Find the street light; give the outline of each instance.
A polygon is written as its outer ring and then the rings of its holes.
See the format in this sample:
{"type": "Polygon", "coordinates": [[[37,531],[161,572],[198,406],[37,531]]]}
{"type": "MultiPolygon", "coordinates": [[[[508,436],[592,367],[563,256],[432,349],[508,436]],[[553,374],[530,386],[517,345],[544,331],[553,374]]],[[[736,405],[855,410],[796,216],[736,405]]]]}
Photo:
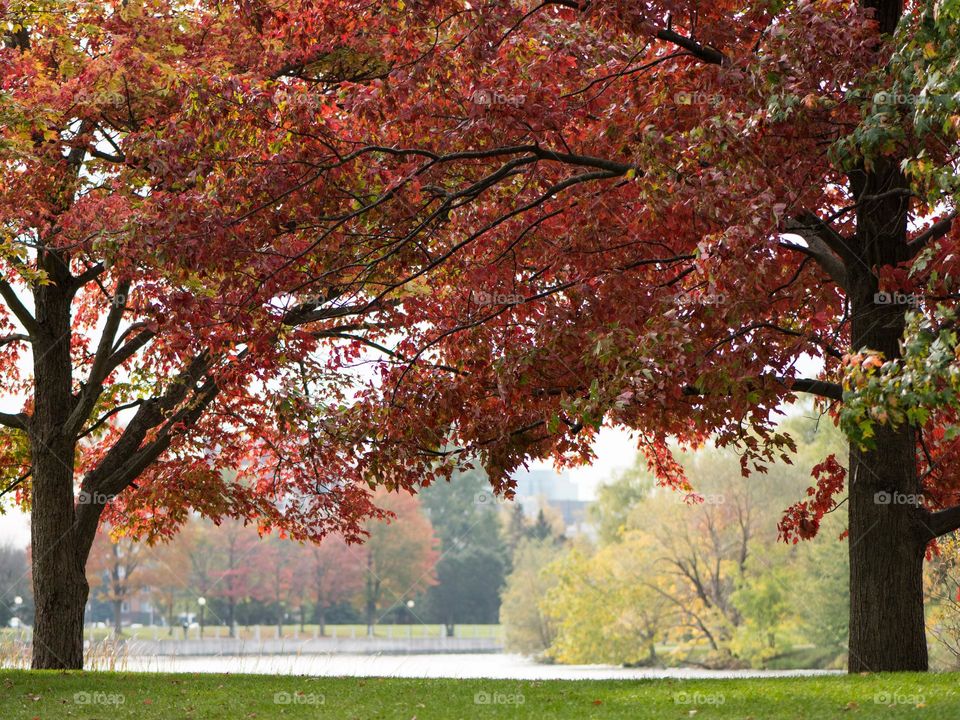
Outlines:
{"type": "Polygon", "coordinates": [[[20,596],[15,596],[13,601],[14,605],[14,616],[16,620],[16,627],[20,628],[22,627],[22,623],[19,617],[20,606],[21,607],[23,603],[23,598],[20,596]]]}
{"type": "Polygon", "coordinates": [[[204,621],[204,613],[205,609],[206,601],[205,597],[201,596],[197,601],[200,608],[200,638],[203,639],[204,621]]]}
{"type": "Polygon", "coordinates": [[[415,606],[415,601],[411,599],[406,602],[406,606],[408,611],[408,623],[413,625],[413,609],[415,606]]]}

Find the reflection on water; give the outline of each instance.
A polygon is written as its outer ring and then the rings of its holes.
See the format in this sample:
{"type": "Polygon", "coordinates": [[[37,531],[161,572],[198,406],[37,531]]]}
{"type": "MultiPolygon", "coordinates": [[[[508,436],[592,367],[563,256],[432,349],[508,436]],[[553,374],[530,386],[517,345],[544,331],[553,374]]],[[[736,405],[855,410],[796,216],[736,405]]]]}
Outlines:
{"type": "Polygon", "coordinates": [[[592,665],[571,666],[538,664],[521,655],[497,654],[378,655],[351,655],[341,654],[289,656],[138,657],[124,658],[123,669],[133,671],[253,673],[286,675],[339,676],[370,676],[424,678],[492,678],[534,680],[563,679],[650,679],[673,678],[681,679],[761,677],[832,674],[828,671],[807,670],[793,671],[714,671],[688,668],[678,669],[627,669],[614,666],[592,665]]]}

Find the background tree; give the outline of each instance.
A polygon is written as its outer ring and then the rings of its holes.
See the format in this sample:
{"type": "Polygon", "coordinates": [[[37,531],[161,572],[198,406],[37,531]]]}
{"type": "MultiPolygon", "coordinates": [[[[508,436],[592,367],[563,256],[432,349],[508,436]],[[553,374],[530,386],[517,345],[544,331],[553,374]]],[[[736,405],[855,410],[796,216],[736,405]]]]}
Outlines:
{"type": "Polygon", "coordinates": [[[193,535],[188,532],[177,537],[175,541],[169,540],[143,548],[144,560],[140,578],[144,586],[148,588],[150,600],[155,606],[168,626],[168,634],[172,636],[177,623],[176,619],[178,603],[185,602],[191,582],[190,573],[193,535]]]}
{"type": "Polygon", "coordinates": [[[598,549],[575,547],[553,562],[546,572],[556,576],[557,584],[546,593],[540,606],[545,615],[556,619],[556,635],[547,652],[547,656],[566,663],[658,664],[657,644],[664,641],[678,620],[676,607],[658,583],[655,561],[657,549],[644,537],[635,534],[623,539],[622,543],[598,549]]]}
{"type": "Polygon", "coordinates": [[[251,559],[253,567],[252,572],[251,593],[254,598],[269,605],[275,619],[278,637],[282,637],[284,621],[288,609],[291,609],[293,599],[299,596],[298,588],[302,588],[304,584],[302,573],[304,569],[298,565],[295,549],[285,540],[271,535],[259,546],[251,559]]]}
{"type": "Polygon", "coordinates": [[[224,618],[229,628],[230,637],[235,637],[237,620],[237,604],[252,596],[252,556],[256,551],[260,539],[256,530],[239,520],[229,520],[224,522],[214,536],[217,563],[213,573],[215,578],[209,594],[224,604],[225,608],[224,618]]]}
{"type": "Polygon", "coordinates": [[[367,527],[368,537],[364,544],[361,562],[365,568],[364,607],[368,633],[372,635],[374,626],[383,613],[393,607],[405,604],[407,600],[421,593],[436,582],[435,569],[438,557],[438,542],[430,522],[423,513],[418,498],[406,492],[389,492],[381,490],[375,496],[377,504],[396,516],[392,521],[371,522],[367,527]]]}
{"type": "Polygon", "coordinates": [[[339,538],[330,535],[322,543],[307,548],[308,554],[305,565],[312,580],[312,588],[314,604],[314,619],[319,625],[319,634],[325,636],[327,614],[330,608],[358,596],[365,584],[365,569],[362,562],[363,556],[362,549],[349,546],[339,538]]]}
{"type": "Polygon", "coordinates": [[[28,625],[33,614],[33,605],[30,584],[30,570],[26,551],[10,543],[0,544],[0,587],[3,591],[0,595],[0,626],[7,627],[15,612],[19,621],[28,625]],[[16,597],[20,597],[22,602],[19,606],[14,602],[16,597]]]}
{"type": "Polygon", "coordinates": [[[96,536],[87,566],[91,587],[95,588],[98,597],[112,605],[113,611],[113,632],[116,637],[121,637],[123,629],[123,608],[142,588],[143,577],[139,570],[143,563],[144,546],[129,537],[122,536],[112,537],[107,527],[96,536]]]}
{"type": "Polygon", "coordinates": [[[505,629],[505,644],[508,650],[531,655],[540,655],[553,644],[556,634],[556,619],[547,613],[539,602],[557,582],[556,577],[544,571],[548,565],[562,553],[561,547],[550,539],[540,540],[525,539],[521,541],[513,558],[512,568],[503,591],[500,619],[505,629]]]}
{"type": "Polygon", "coordinates": [[[498,623],[501,590],[504,583],[507,561],[507,550],[501,534],[501,511],[509,512],[490,491],[489,481],[481,471],[460,473],[449,481],[429,486],[420,493],[423,507],[440,542],[440,554],[436,569],[437,582],[426,592],[424,609],[416,612],[425,620],[443,622],[451,633],[455,623],[498,623]]]}

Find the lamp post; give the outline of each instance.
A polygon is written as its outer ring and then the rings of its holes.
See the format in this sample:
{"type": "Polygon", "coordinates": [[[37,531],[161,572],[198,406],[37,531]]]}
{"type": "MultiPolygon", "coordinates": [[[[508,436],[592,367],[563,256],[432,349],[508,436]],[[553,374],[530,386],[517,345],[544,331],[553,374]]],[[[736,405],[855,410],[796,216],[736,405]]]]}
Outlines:
{"type": "Polygon", "coordinates": [[[23,598],[20,596],[15,596],[13,600],[13,612],[16,619],[16,628],[22,628],[22,623],[19,616],[20,609],[23,603],[23,598]]]}
{"type": "Polygon", "coordinates": [[[204,623],[204,613],[205,609],[206,601],[205,597],[200,596],[197,601],[200,608],[200,615],[199,626],[200,638],[203,639],[204,623]]]}
{"type": "Polygon", "coordinates": [[[413,609],[415,606],[415,601],[411,599],[406,602],[406,606],[408,610],[408,622],[413,625],[413,609]]]}

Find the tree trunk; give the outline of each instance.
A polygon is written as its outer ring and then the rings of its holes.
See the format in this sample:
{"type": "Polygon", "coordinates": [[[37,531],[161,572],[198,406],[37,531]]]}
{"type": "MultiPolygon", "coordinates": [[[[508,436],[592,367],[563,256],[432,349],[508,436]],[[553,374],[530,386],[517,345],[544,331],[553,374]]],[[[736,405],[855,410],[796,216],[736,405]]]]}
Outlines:
{"type": "Polygon", "coordinates": [[[34,598],[36,604],[32,652],[32,668],[37,669],[81,669],[83,665],[83,631],[84,611],[89,589],[82,567],[69,545],[57,545],[58,537],[50,532],[48,527],[37,523],[35,506],[33,512],[32,540],[35,556],[33,567],[34,598]]]}
{"type": "Polygon", "coordinates": [[[113,602],[114,630],[115,637],[120,638],[122,634],[122,607],[123,603],[122,600],[115,599],[113,602]]]}
{"type": "Polygon", "coordinates": [[[922,577],[925,543],[920,537],[915,520],[918,497],[913,429],[906,427],[895,431],[885,427],[877,427],[877,449],[866,453],[851,448],[849,505],[850,603],[849,672],[926,671],[928,663],[925,634],[922,577]]]}
{"type": "Polygon", "coordinates": [[[77,537],[74,507],[74,442],[62,432],[71,407],[72,362],[70,355],[70,296],[63,286],[47,285],[35,289],[36,318],[39,328],[33,341],[35,400],[34,412],[29,424],[33,483],[31,517],[32,576],[36,608],[32,664],[34,669],[81,669],[83,661],[83,618],[89,589],[84,570],[88,549],[77,537]]]}
{"type": "Polygon", "coordinates": [[[379,588],[379,581],[375,580],[376,575],[373,570],[373,560],[372,553],[368,551],[367,556],[366,616],[367,628],[367,634],[370,638],[374,636],[374,626],[376,618],[376,614],[377,596],[379,588]]]}
{"type": "Polygon", "coordinates": [[[319,611],[318,617],[319,625],[319,633],[321,637],[325,637],[326,633],[326,628],[325,609],[321,604],[319,611]]]}
{"type": "MultiPolygon", "coordinates": [[[[927,669],[922,583],[922,569],[926,542],[920,500],[921,485],[917,470],[917,441],[914,428],[906,424],[896,428],[874,422],[875,443],[866,451],[851,444],[849,470],[850,631],[848,671],[922,671],[927,669]]],[[[856,197],[876,197],[887,191],[887,198],[859,202],[856,239],[860,267],[849,265],[852,349],[880,351],[886,359],[900,358],[907,306],[891,298],[877,295],[879,289],[874,268],[899,262],[906,246],[907,202],[903,197],[891,196],[888,192],[907,185],[895,161],[876,161],[871,171],[851,174],[851,185],[856,197]]]]}
{"type": "Polygon", "coordinates": [[[368,598],[366,606],[366,617],[367,633],[368,637],[374,637],[374,629],[376,610],[375,600],[369,599],[368,598]]]}

